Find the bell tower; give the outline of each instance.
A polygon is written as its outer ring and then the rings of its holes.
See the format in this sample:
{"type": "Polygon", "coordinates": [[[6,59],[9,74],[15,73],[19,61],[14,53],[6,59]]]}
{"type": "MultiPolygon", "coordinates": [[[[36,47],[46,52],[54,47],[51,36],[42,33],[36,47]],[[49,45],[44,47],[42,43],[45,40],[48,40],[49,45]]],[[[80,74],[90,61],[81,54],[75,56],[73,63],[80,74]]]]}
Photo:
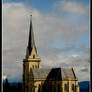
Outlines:
{"type": "Polygon", "coordinates": [[[28,44],[26,52],[26,56],[24,60],[23,61],[24,63],[27,62],[29,66],[29,69],[32,68],[30,69],[41,68],[40,63],[40,58],[38,57],[37,50],[35,44],[33,31],[32,20],[32,14],[31,16],[30,26],[29,33],[29,37],[28,44]]]}

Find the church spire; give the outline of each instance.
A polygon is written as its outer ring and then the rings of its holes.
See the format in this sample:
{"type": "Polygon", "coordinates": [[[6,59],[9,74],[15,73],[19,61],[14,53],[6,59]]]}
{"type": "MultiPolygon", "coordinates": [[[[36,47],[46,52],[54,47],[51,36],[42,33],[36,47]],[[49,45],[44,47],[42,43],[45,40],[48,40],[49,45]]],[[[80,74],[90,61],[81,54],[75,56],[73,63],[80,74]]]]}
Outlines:
{"type": "Polygon", "coordinates": [[[27,51],[27,57],[30,56],[31,56],[32,50],[34,48],[37,55],[36,45],[35,47],[35,45],[34,36],[32,23],[32,15],[30,15],[31,17],[30,23],[29,36],[28,44],[27,51]]]}

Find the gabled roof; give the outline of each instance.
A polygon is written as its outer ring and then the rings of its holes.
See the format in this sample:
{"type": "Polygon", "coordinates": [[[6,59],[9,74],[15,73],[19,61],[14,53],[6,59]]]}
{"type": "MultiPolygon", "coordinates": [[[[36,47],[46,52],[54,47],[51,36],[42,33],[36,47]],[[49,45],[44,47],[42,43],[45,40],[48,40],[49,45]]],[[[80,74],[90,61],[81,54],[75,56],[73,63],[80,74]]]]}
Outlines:
{"type": "Polygon", "coordinates": [[[62,75],[62,79],[69,78],[76,78],[73,68],[68,69],[64,68],[62,70],[61,68],[62,75]]]}
{"type": "Polygon", "coordinates": [[[54,68],[52,69],[32,69],[33,73],[33,78],[38,79],[54,79],[61,80],[69,78],[76,79],[75,73],[74,72],[72,68],[67,69],[69,68],[54,68]]]}

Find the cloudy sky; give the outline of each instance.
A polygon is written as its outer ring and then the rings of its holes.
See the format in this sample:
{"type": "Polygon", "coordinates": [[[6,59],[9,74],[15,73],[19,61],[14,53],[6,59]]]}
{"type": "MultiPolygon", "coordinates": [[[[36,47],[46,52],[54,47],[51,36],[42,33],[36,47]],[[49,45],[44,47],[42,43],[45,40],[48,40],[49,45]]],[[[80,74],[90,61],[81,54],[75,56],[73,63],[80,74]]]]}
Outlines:
{"type": "Polygon", "coordinates": [[[41,63],[43,68],[65,67],[74,67],[75,72],[77,77],[78,77],[79,81],[86,81],[90,80],[90,48],[89,44],[90,44],[89,20],[90,16],[89,15],[89,0],[4,0],[3,3],[3,76],[4,80],[6,77],[11,81],[22,81],[22,66],[23,62],[22,62],[25,57],[26,53],[26,49],[28,42],[29,27],[30,21],[30,14],[32,13],[33,30],[34,32],[35,38],[35,42],[38,52],[38,54],[41,59],[41,63]]]}

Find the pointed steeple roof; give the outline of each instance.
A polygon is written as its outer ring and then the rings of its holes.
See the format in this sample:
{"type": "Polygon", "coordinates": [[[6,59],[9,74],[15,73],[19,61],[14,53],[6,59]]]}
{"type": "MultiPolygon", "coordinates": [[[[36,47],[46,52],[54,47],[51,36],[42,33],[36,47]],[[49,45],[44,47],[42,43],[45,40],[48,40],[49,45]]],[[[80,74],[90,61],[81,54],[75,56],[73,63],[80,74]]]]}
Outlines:
{"type": "Polygon", "coordinates": [[[28,47],[28,51],[29,53],[28,54],[30,55],[32,51],[33,48],[35,48],[37,54],[36,46],[35,45],[34,36],[32,23],[32,14],[31,16],[30,14],[31,18],[30,24],[29,35],[28,47]]]}

